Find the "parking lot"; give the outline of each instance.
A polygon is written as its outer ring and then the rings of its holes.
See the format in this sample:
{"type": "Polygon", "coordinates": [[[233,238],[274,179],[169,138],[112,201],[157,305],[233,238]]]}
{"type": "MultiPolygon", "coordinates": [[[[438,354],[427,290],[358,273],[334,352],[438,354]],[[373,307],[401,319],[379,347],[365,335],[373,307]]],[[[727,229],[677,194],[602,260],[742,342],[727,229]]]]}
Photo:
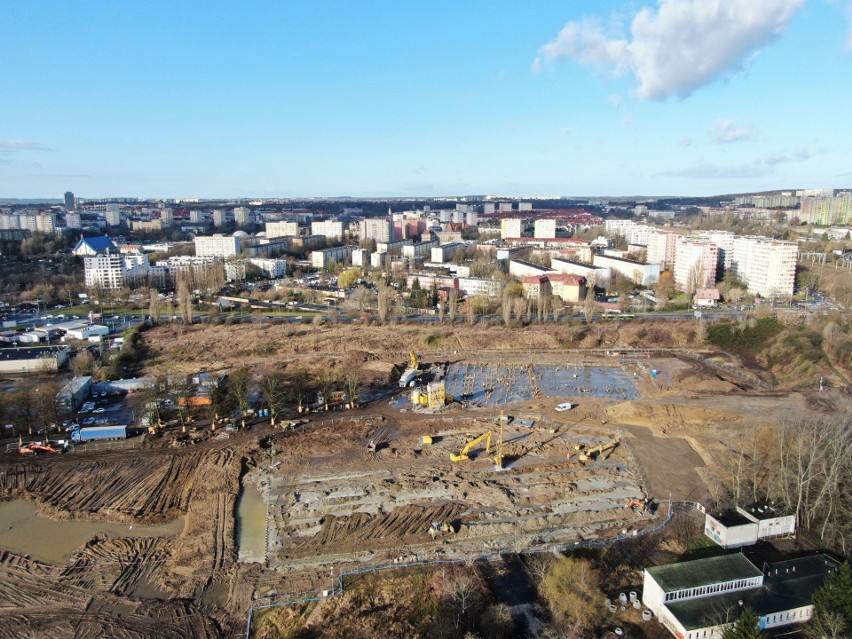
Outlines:
{"type": "Polygon", "coordinates": [[[108,392],[95,383],[92,387],[90,396],[79,409],[74,417],[63,423],[66,428],[76,423],[82,426],[90,426],[116,424],[122,424],[129,425],[133,423],[134,411],[126,404],[126,391],[116,391],[108,392]]]}

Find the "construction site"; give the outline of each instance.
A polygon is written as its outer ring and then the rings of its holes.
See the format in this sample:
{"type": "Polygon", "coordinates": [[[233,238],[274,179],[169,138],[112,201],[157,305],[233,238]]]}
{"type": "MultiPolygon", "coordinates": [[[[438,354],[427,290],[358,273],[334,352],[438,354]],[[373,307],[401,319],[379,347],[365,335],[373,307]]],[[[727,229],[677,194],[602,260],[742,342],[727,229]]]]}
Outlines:
{"type": "MultiPolygon", "coordinates": [[[[232,433],[200,422],[186,432],[165,432],[131,449],[28,456],[7,452],[0,467],[7,530],[0,532],[0,637],[230,637],[245,633],[247,612],[254,607],[301,598],[333,595],[339,574],[359,569],[446,560],[470,560],[492,554],[565,549],[590,541],[629,538],[665,522],[671,501],[698,501],[710,495],[712,469],[727,452],[723,434],[741,431],[744,423],[771,423],[792,406],[808,404],[805,395],[767,393],[690,357],[660,353],[542,351],[468,354],[413,352],[372,354],[367,363],[396,366],[383,384],[372,385],[373,398],[357,409],[299,414],[294,405],[275,428],[268,419],[250,418],[246,428],[232,433]],[[76,528],[52,528],[46,522],[73,522],[76,528]]],[[[312,355],[294,351],[286,365],[306,362],[312,355]]]]}

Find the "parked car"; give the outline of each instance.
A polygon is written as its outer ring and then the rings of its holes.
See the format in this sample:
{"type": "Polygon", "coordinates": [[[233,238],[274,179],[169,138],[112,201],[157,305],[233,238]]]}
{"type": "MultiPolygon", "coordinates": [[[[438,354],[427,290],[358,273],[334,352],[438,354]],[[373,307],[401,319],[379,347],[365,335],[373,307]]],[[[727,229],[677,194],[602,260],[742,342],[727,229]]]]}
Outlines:
{"type": "Polygon", "coordinates": [[[566,403],[561,403],[556,406],[555,409],[558,412],[563,412],[568,411],[572,409],[572,404],[569,402],[564,402],[566,403]]]}
{"type": "Polygon", "coordinates": [[[107,409],[100,407],[93,410],[93,413],[97,414],[101,414],[107,411],[105,410],[107,409]]]}
{"type": "Polygon", "coordinates": [[[83,425],[90,425],[94,424],[96,420],[95,419],[94,417],[89,417],[82,421],[83,425]]]}

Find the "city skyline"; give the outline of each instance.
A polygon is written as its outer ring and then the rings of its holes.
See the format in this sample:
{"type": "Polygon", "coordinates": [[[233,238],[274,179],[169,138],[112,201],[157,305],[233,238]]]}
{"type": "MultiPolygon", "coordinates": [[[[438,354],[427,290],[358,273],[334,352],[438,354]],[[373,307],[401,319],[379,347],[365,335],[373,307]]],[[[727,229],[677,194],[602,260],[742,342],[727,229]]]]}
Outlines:
{"type": "Polygon", "coordinates": [[[852,72],[852,4],[825,0],[654,0],[642,3],[624,1],[549,3],[534,8],[439,2],[420,7],[391,4],[288,6],[205,4],[205,12],[158,2],[133,7],[95,3],[17,5],[0,27],[3,85],[10,99],[3,102],[0,130],[0,198],[55,198],[69,190],[82,197],[430,197],[479,193],[533,196],[665,194],[691,196],[842,185],[852,178],[848,152],[852,139],[844,118],[852,89],[842,80],[852,72]]]}

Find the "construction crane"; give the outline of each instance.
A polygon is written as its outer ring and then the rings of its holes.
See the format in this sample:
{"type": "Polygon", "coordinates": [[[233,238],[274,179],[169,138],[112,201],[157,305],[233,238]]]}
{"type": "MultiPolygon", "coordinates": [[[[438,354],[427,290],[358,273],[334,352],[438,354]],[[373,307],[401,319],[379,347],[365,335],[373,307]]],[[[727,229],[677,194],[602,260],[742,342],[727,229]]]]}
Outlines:
{"type": "Polygon", "coordinates": [[[495,468],[500,471],[503,467],[503,445],[504,439],[503,434],[504,428],[504,424],[506,420],[503,411],[501,411],[499,422],[499,436],[497,444],[497,452],[494,458],[495,468]]]}
{"type": "Polygon", "coordinates": [[[486,444],[486,454],[490,453],[491,440],[493,432],[489,431],[467,443],[457,455],[451,453],[450,457],[452,462],[457,462],[464,461],[469,459],[468,453],[478,444],[485,440],[486,444]]]}
{"type": "Polygon", "coordinates": [[[621,439],[616,439],[609,442],[603,443],[585,452],[580,452],[578,459],[583,464],[588,461],[593,461],[600,457],[604,460],[608,459],[613,450],[619,445],[621,439]]]}

